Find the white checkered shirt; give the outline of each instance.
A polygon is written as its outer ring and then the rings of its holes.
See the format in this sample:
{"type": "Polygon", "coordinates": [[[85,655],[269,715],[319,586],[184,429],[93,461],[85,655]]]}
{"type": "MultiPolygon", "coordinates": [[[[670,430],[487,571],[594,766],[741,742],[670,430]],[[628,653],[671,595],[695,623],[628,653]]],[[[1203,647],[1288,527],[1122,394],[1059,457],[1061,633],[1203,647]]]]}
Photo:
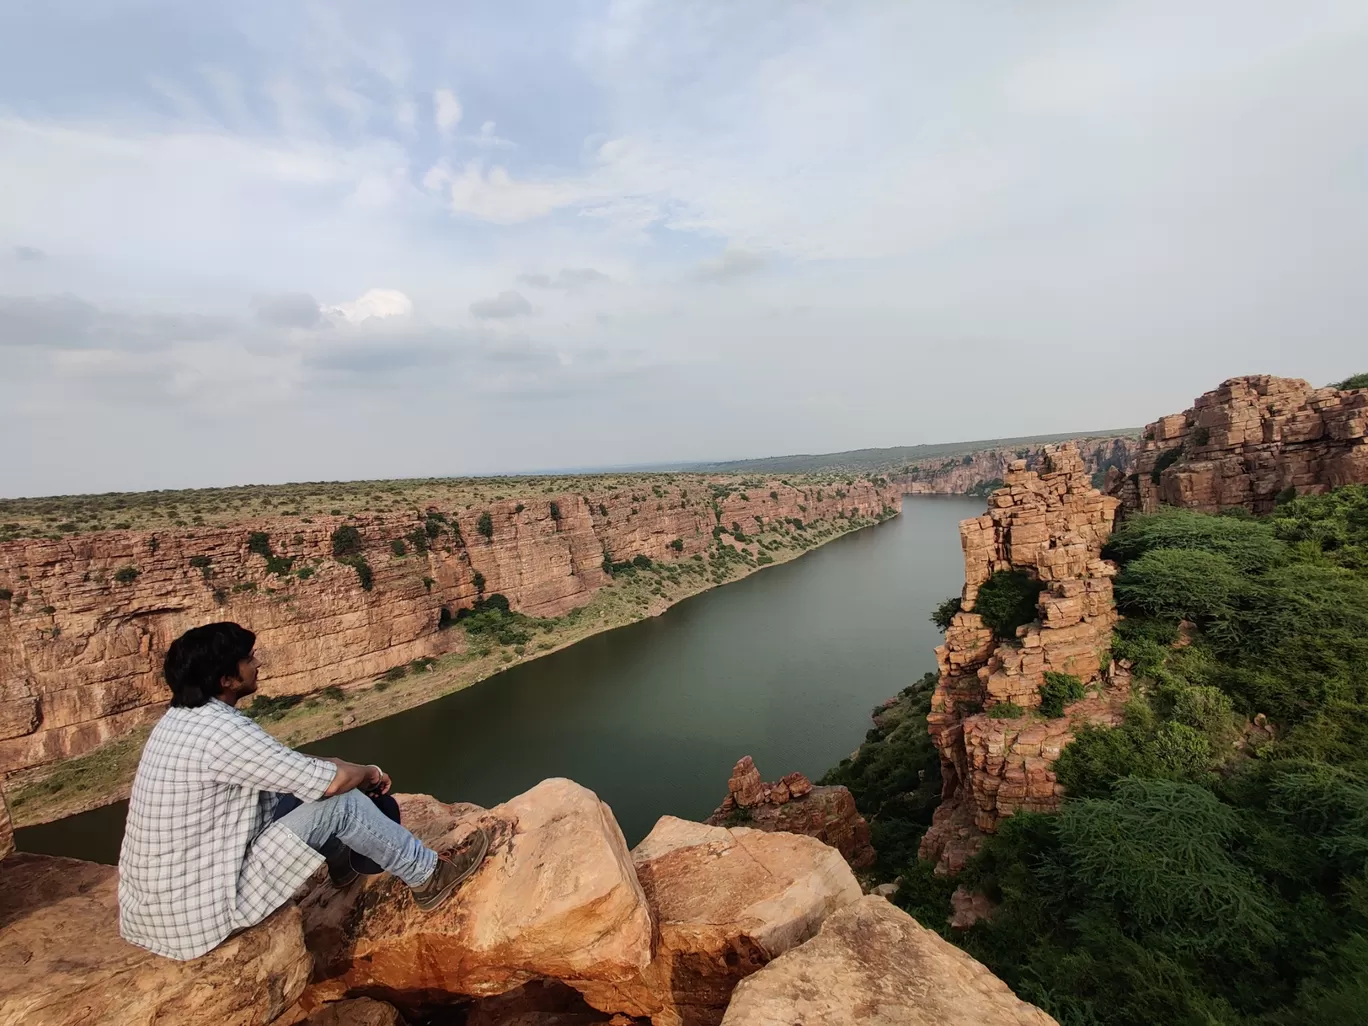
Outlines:
{"type": "Polygon", "coordinates": [[[221,701],[213,700],[198,708],[171,707],[153,729],[143,751],[133,785],[119,864],[120,934],[128,941],[162,956],[183,960],[198,957],[215,947],[234,930],[257,924],[282,905],[324,860],[290,829],[272,821],[277,792],[293,794],[305,802],[320,800],[335,776],[336,766],[285,747],[246,716],[221,701]]]}

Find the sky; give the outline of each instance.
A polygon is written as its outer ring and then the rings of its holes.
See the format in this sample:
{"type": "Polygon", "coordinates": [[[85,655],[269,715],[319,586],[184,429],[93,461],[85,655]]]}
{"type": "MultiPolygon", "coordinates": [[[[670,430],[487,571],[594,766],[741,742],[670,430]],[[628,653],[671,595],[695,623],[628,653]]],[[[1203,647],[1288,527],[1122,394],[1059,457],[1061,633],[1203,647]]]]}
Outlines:
{"type": "Polygon", "coordinates": [[[187,0],[9,0],[0,11],[0,495],[505,472],[751,457],[1139,425],[1180,409],[1230,375],[1271,372],[1325,383],[1368,369],[1368,6],[1360,0],[1044,0],[1040,1],[570,0],[382,4],[187,0]]]}

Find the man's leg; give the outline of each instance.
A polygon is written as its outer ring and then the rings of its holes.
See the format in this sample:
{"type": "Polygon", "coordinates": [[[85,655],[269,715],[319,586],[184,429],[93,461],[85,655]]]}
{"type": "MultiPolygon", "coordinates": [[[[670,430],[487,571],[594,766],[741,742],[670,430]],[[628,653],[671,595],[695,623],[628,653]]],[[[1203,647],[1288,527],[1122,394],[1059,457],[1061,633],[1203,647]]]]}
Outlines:
{"type": "Polygon", "coordinates": [[[437,855],[403,827],[387,818],[366,795],[354,790],[316,802],[303,803],[277,820],[316,850],[324,852],[330,840],[336,839],[356,853],[372,860],[385,870],[397,876],[410,886],[416,888],[428,881],[437,863],[437,855]]]}

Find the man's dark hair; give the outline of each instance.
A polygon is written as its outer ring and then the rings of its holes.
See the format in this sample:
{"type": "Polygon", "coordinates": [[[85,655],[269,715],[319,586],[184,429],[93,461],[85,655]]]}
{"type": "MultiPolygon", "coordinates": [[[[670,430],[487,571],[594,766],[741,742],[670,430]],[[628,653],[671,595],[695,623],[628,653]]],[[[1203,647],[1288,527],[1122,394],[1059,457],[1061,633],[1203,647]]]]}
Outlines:
{"type": "Polygon", "coordinates": [[[172,693],[171,706],[193,708],[201,706],[220,694],[222,677],[236,678],[239,671],[239,663],[249,658],[255,643],[255,634],[233,622],[218,622],[189,630],[171,643],[164,661],[164,677],[172,693]]]}

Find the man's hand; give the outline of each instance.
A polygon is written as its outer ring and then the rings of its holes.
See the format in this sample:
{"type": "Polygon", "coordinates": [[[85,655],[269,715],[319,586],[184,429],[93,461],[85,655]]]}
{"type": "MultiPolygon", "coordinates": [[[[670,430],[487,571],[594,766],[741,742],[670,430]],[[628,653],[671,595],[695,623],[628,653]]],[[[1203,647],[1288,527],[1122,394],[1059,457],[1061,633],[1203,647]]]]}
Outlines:
{"type": "Polygon", "coordinates": [[[356,764],[333,757],[324,757],[324,760],[332,763],[338,768],[333,780],[325,792],[324,797],[331,797],[359,787],[368,793],[374,791],[383,794],[388,793],[391,785],[390,777],[376,766],[356,764]]]}

